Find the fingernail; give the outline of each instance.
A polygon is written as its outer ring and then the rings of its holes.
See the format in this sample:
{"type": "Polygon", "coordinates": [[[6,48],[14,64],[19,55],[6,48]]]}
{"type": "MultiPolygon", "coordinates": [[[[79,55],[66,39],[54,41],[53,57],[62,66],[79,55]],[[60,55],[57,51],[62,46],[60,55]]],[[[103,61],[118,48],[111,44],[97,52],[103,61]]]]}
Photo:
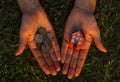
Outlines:
{"type": "Polygon", "coordinates": [[[107,49],[105,49],[104,51],[106,54],[107,50],[107,49]]]}
{"type": "Polygon", "coordinates": [[[49,75],[50,73],[50,71],[47,71],[46,74],[49,75]]]}
{"type": "Polygon", "coordinates": [[[68,73],[64,70],[62,70],[63,75],[64,74],[66,74],[68,73]]]}
{"type": "Polygon", "coordinates": [[[14,54],[17,56],[19,56],[19,53],[17,52],[14,54]]]}
{"type": "Polygon", "coordinates": [[[57,72],[53,71],[55,72],[52,72],[53,77],[54,76],[57,75],[57,72]]]}
{"type": "Polygon", "coordinates": [[[57,67],[57,68],[58,73],[61,69],[60,67],[57,67]]]}
{"type": "Polygon", "coordinates": [[[67,75],[68,79],[72,79],[72,75],[68,75],[68,77],[67,75]]]}
{"type": "Polygon", "coordinates": [[[105,53],[107,52],[107,49],[105,48],[104,47],[102,51],[105,53]]]}
{"type": "Polygon", "coordinates": [[[77,77],[80,75],[76,73],[75,72],[74,76],[77,77]]]}
{"type": "Polygon", "coordinates": [[[60,59],[62,58],[58,58],[58,61],[62,60],[60,59]]]}

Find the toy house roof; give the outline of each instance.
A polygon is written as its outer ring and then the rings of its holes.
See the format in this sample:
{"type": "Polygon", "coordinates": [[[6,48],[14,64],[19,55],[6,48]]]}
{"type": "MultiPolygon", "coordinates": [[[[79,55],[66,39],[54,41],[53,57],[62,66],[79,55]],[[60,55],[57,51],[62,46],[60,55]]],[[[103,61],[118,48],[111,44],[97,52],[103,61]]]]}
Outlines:
{"type": "Polygon", "coordinates": [[[76,32],[71,35],[76,36],[78,36],[76,35],[81,34],[79,30],[78,32],[76,32]]]}

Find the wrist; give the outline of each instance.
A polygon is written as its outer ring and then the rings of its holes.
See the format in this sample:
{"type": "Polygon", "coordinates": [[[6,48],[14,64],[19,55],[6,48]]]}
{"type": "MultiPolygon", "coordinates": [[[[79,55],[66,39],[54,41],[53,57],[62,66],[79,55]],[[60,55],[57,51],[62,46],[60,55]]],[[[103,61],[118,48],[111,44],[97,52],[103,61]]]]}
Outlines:
{"type": "Polygon", "coordinates": [[[39,11],[39,12],[43,10],[42,6],[38,5],[40,6],[33,7],[26,9],[23,11],[21,12],[24,14],[33,14],[39,11]]]}
{"type": "Polygon", "coordinates": [[[18,3],[22,13],[24,14],[25,13],[31,13],[35,11],[37,10],[35,9],[41,8],[42,10],[42,7],[40,3],[39,4],[39,0],[17,0],[18,3]]]}
{"type": "Polygon", "coordinates": [[[96,0],[75,0],[74,7],[86,12],[90,13],[94,13],[96,5],[96,0]]]}

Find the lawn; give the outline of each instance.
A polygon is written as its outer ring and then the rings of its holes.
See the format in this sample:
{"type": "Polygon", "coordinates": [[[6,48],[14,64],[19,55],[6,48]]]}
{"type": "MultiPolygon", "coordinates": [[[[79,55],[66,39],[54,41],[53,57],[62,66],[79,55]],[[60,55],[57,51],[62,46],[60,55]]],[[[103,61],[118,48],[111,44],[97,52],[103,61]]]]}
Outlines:
{"type": "MultiPolygon", "coordinates": [[[[27,48],[21,56],[17,57],[14,55],[16,50],[18,46],[19,36],[19,27],[21,22],[21,18],[22,14],[21,14],[17,3],[16,0],[0,0],[0,82],[120,82],[120,0],[98,0],[97,7],[95,14],[96,19],[101,30],[101,33],[104,44],[108,50],[108,53],[103,53],[96,49],[95,45],[93,44],[90,49],[88,56],[83,69],[80,76],[71,80],[67,79],[65,74],[64,76],[60,71],[56,76],[49,75],[45,75],[34,58],[30,50],[27,48]]],[[[63,35],[64,26],[68,15],[73,5],[74,1],[75,0],[41,0],[41,2],[47,13],[55,29],[55,30],[60,47],[61,46],[63,35]]]]}

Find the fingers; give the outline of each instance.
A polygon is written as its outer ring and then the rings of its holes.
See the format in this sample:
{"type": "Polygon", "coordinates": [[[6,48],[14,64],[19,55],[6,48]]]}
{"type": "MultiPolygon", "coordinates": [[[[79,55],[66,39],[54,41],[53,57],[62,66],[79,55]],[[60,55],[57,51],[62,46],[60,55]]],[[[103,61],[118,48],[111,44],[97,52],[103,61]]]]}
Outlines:
{"type": "Polygon", "coordinates": [[[56,72],[60,70],[60,67],[58,61],[62,60],[61,59],[60,51],[59,46],[57,42],[53,28],[50,22],[49,21],[47,16],[45,16],[44,19],[45,22],[41,22],[41,26],[45,27],[47,31],[51,33],[52,35],[52,39],[51,40],[53,51],[50,51],[49,54],[43,54],[44,57],[50,69],[52,75],[56,75],[58,73],[56,72]]]}
{"type": "Polygon", "coordinates": [[[35,58],[44,72],[47,74],[50,74],[50,70],[49,67],[45,61],[43,57],[39,51],[38,49],[33,49],[31,50],[35,58]]]}
{"type": "Polygon", "coordinates": [[[27,42],[26,37],[22,36],[20,36],[20,39],[19,44],[20,42],[18,49],[15,54],[17,56],[21,54],[24,50],[26,46],[27,42]]]}
{"type": "Polygon", "coordinates": [[[89,49],[92,42],[92,36],[90,35],[86,35],[85,39],[81,48],[82,49],[89,49]]]}
{"type": "Polygon", "coordinates": [[[99,50],[103,52],[107,52],[106,48],[104,47],[101,39],[100,33],[99,33],[94,36],[94,40],[95,44],[99,50]]]}
{"type": "Polygon", "coordinates": [[[62,58],[61,59],[61,63],[64,63],[65,61],[66,55],[68,48],[68,44],[70,37],[70,33],[66,30],[64,34],[64,39],[63,40],[61,53],[62,58]]]}
{"type": "Polygon", "coordinates": [[[53,76],[57,74],[57,72],[54,64],[50,56],[50,54],[43,54],[44,57],[46,62],[47,62],[48,65],[50,69],[51,73],[53,76]]]}
{"type": "Polygon", "coordinates": [[[55,37],[54,30],[52,29],[53,30],[49,30],[47,31],[51,32],[52,36],[51,43],[52,43],[52,47],[48,54],[44,54],[43,52],[43,55],[45,59],[45,60],[47,63],[50,69],[52,75],[56,75],[58,70],[59,72],[60,70],[61,69],[59,64],[58,61],[60,61],[61,57],[60,55],[60,51],[57,41],[55,37]]]}
{"type": "Polygon", "coordinates": [[[77,62],[79,51],[78,50],[74,50],[71,61],[69,69],[69,72],[67,76],[69,79],[73,79],[72,78],[74,74],[77,62]]]}
{"type": "Polygon", "coordinates": [[[40,50],[36,47],[36,43],[33,41],[32,41],[28,43],[28,45],[34,56],[37,61],[42,69],[46,74],[50,74],[50,70],[49,67],[45,61],[43,56],[42,55],[39,51],[40,50]]]}
{"type": "Polygon", "coordinates": [[[78,77],[81,72],[82,69],[86,59],[88,51],[88,49],[84,49],[86,50],[81,50],[78,58],[77,64],[74,75],[76,77],[78,77]]]}
{"type": "Polygon", "coordinates": [[[42,55],[39,51],[39,50],[36,45],[35,41],[32,41],[28,43],[28,45],[34,56],[41,67],[43,71],[47,74],[48,74],[52,73],[50,74],[55,75],[57,74],[56,67],[59,72],[60,68],[60,67],[56,57],[55,58],[55,54],[53,48],[51,52],[50,50],[51,54],[44,54],[42,55]]]}
{"type": "Polygon", "coordinates": [[[57,59],[54,51],[53,48],[50,50],[50,54],[51,58],[52,59],[54,64],[57,71],[60,71],[61,69],[59,63],[57,59]]]}
{"type": "Polygon", "coordinates": [[[63,40],[61,53],[62,58],[61,59],[61,63],[64,63],[65,60],[68,47],[68,43],[64,40],[63,40]]]}
{"type": "Polygon", "coordinates": [[[69,66],[71,59],[73,51],[73,49],[72,48],[68,48],[68,49],[65,61],[63,67],[62,72],[63,74],[67,74],[69,66]]]}
{"type": "Polygon", "coordinates": [[[68,43],[70,39],[72,33],[71,30],[72,32],[71,27],[73,27],[73,22],[69,20],[66,22],[66,23],[64,35],[62,46],[61,53],[62,58],[61,59],[61,63],[64,63],[65,61],[66,55],[68,48],[68,43]]]}
{"type": "Polygon", "coordinates": [[[60,61],[61,60],[61,56],[59,46],[55,37],[53,37],[52,42],[52,46],[54,50],[58,61],[60,61]]]}
{"type": "Polygon", "coordinates": [[[80,74],[86,59],[88,52],[89,49],[92,42],[92,36],[88,35],[86,35],[86,37],[84,41],[83,45],[79,53],[79,54],[76,67],[75,71],[74,76],[76,76],[76,77],[80,75],[78,74],[80,74]],[[87,45],[87,46],[86,47],[86,45],[87,45]]]}

